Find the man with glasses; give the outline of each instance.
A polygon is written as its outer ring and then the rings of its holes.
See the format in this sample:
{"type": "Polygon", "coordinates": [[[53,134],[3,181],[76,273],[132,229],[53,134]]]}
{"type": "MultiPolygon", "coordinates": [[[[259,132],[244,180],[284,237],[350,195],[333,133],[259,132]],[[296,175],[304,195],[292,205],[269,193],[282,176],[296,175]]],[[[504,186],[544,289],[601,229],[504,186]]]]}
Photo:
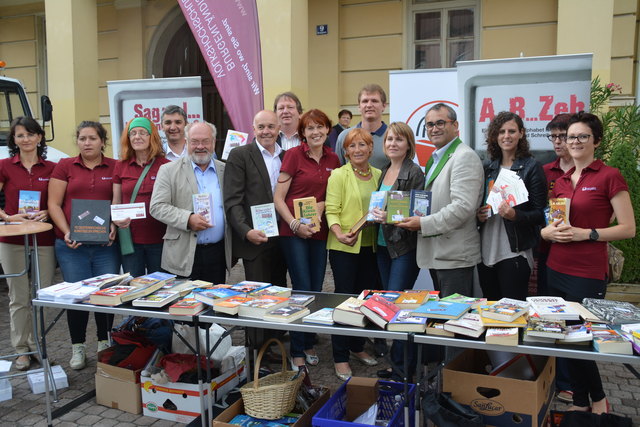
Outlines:
{"type": "Polygon", "coordinates": [[[437,148],[425,166],[426,176],[426,190],[432,191],[432,206],[431,215],[421,217],[415,216],[404,220],[398,226],[411,230],[418,230],[417,261],[419,267],[429,269],[436,290],[440,290],[440,297],[456,293],[471,296],[474,271],[475,266],[481,261],[480,237],[476,224],[476,210],[482,204],[484,173],[481,161],[477,153],[461,141],[458,137],[458,125],[456,111],[446,104],[440,103],[430,108],[426,115],[426,128],[429,139],[437,148]]]}
{"type": "Polygon", "coordinates": [[[204,280],[216,284],[225,283],[226,275],[225,269],[231,269],[231,232],[224,214],[222,191],[224,187],[224,168],[225,164],[213,158],[215,151],[216,128],[213,124],[206,122],[198,122],[187,125],[185,129],[187,144],[187,154],[176,161],[165,164],[159,169],[150,204],[150,215],[168,225],[164,238],[161,267],[168,272],[195,280],[204,280]],[[210,194],[209,214],[211,219],[207,219],[203,211],[198,212],[194,207],[193,194],[210,194]]]}

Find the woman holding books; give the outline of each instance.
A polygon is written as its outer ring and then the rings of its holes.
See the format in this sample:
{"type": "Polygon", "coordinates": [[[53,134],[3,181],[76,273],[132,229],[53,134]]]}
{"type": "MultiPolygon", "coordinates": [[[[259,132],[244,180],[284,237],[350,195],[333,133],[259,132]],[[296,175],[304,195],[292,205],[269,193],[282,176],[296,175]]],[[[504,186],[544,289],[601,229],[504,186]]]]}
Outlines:
{"type": "MultiPolygon", "coordinates": [[[[274,195],[274,203],[280,218],[279,223],[280,243],[288,268],[294,290],[321,292],[326,268],[326,246],[328,227],[323,217],[327,184],[331,171],[339,167],[340,163],[336,154],[328,147],[324,143],[331,128],[331,122],[325,113],[314,108],[301,116],[297,133],[303,137],[300,145],[287,151],[282,163],[274,195]],[[300,215],[295,215],[294,200],[309,197],[315,197],[318,224],[305,224],[299,219],[300,215]]],[[[315,335],[310,333],[291,332],[291,353],[293,368],[304,365],[305,361],[311,365],[317,365],[319,361],[314,347],[315,335]]]]}
{"type": "Polygon", "coordinates": [[[478,264],[480,283],[485,298],[494,301],[504,297],[524,300],[528,294],[528,282],[533,266],[533,249],[539,244],[539,230],[544,224],[544,210],[547,198],[547,189],[546,180],[542,167],[531,155],[522,119],[516,114],[509,112],[501,112],[489,124],[487,135],[487,152],[489,159],[484,165],[486,186],[485,201],[501,171],[512,171],[522,180],[528,192],[528,201],[516,206],[504,200],[498,205],[497,214],[491,215],[491,207],[487,205],[478,208],[477,217],[481,225],[481,241],[482,263],[478,264]]]}
{"type": "MultiPolygon", "coordinates": [[[[326,217],[331,232],[326,245],[329,250],[329,258],[334,277],[335,292],[339,293],[358,294],[365,289],[369,289],[379,281],[375,252],[376,238],[374,227],[365,227],[358,230],[351,229],[367,213],[372,192],[377,190],[381,171],[371,166],[368,161],[373,151],[373,140],[370,133],[360,128],[355,128],[348,133],[343,143],[343,147],[347,163],[332,173],[327,187],[326,206],[326,217]]],[[[349,362],[350,354],[368,367],[376,365],[378,361],[364,351],[365,338],[361,338],[332,335],[333,353],[336,375],[345,382],[352,374],[349,362]]]]}
{"type": "MultiPolygon", "coordinates": [[[[377,262],[382,284],[385,290],[399,291],[408,289],[412,289],[419,272],[419,268],[416,261],[417,231],[410,231],[386,223],[387,213],[375,207],[372,212],[380,226],[377,235],[377,262]]],[[[415,153],[415,140],[412,129],[403,122],[394,122],[389,125],[383,138],[384,143],[383,150],[389,162],[382,170],[378,191],[400,191],[425,190],[425,178],[421,168],[413,160],[415,153]]],[[[393,365],[400,367],[403,363],[403,352],[404,346],[399,341],[393,341],[390,356],[393,365]]],[[[391,377],[392,369],[378,371],[380,377],[391,377]]]]}
{"type": "MultiPolygon", "coordinates": [[[[64,281],[73,282],[108,273],[118,273],[120,269],[120,251],[117,244],[113,244],[116,237],[116,227],[112,223],[108,244],[100,245],[83,244],[70,239],[70,231],[72,199],[84,199],[112,201],[113,197],[112,179],[116,161],[103,155],[107,140],[107,133],[101,123],[83,120],[77,128],[76,137],[79,153],[77,157],[62,159],[54,169],[49,184],[49,198],[48,203],[49,213],[55,225],[55,252],[60,266],[64,281]]],[[[76,370],[84,368],[86,361],[85,339],[89,313],[85,311],[67,310],[67,317],[72,345],[72,356],[69,367],[76,370]]],[[[108,336],[113,320],[113,315],[95,313],[98,341],[97,352],[109,347],[108,336]]]]}
{"type": "MultiPolygon", "coordinates": [[[[44,129],[31,117],[18,117],[12,122],[7,142],[10,157],[0,161],[0,190],[4,190],[5,202],[4,210],[0,208],[0,220],[8,222],[39,221],[47,221],[49,217],[47,207],[47,185],[56,163],[46,160],[47,149],[44,129]]],[[[32,333],[33,329],[30,304],[31,296],[28,274],[23,276],[6,278],[9,290],[10,331],[11,343],[17,353],[27,353],[36,351],[36,345],[32,333]]],[[[0,261],[5,274],[21,273],[25,267],[24,236],[0,237],[0,261]]],[[[50,285],[53,280],[56,265],[53,247],[54,236],[52,231],[37,234],[40,281],[42,287],[50,285]]],[[[17,370],[28,370],[32,359],[31,355],[20,355],[14,363],[17,370]]]]}
{"type": "Polygon", "coordinates": [[[145,203],[146,218],[138,219],[133,221],[129,218],[113,221],[119,230],[123,269],[134,277],[140,276],[161,270],[161,262],[163,238],[167,226],[149,215],[149,205],[157,173],[161,165],[170,162],[165,157],[161,140],[155,125],[149,119],[142,117],[131,119],[123,131],[120,143],[121,149],[120,158],[115,167],[113,181],[113,204],[128,203],[145,203]],[[125,239],[133,245],[125,252],[125,239]]]}
{"type": "MultiPolygon", "coordinates": [[[[550,294],[563,297],[567,300],[580,302],[585,298],[605,298],[608,275],[607,242],[633,238],[635,234],[635,219],[627,184],[618,169],[606,165],[593,154],[603,138],[603,126],[598,117],[590,113],[580,112],[570,118],[566,141],[568,150],[574,162],[574,167],[556,181],[550,197],[570,199],[569,224],[563,224],[559,219],[542,229],[542,237],[552,243],[547,262],[547,275],[550,294]],[[613,215],[617,224],[609,226],[613,215]]],[[[570,410],[589,411],[600,414],[608,412],[608,405],[596,363],[592,361],[574,360],[568,365],[573,391],[573,406],[570,410]]]]}

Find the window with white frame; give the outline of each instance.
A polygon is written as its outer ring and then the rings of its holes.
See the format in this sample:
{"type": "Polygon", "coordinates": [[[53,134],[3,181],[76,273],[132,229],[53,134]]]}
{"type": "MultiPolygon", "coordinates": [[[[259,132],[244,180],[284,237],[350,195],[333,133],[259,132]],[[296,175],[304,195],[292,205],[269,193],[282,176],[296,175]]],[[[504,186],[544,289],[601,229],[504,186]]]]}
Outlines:
{"type": "Polygon", "coordinates": [[[469,0],[444,1],[440,0],[410,0],[410,37],[411,43],[409,56],[410,60],[409,68],[419,69],[455,67],[456,62],[464,60],[472,60],[477,58],[479,26],[479,1],[469,0]]]}

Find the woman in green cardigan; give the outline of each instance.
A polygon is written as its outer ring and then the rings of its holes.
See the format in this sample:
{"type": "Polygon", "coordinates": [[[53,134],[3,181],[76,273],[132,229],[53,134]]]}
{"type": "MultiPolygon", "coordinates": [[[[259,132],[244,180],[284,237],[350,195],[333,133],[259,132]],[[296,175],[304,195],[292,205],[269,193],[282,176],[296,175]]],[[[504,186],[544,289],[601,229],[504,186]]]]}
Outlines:
{"type": "MultiPolygon", "coordinates": [[[[325,207],[327,221],[330,231],[327,242],[329,253],[329,259],[334,276],[335,292],[340,293],[357,294],[366,289],[377,289],[380,282],[375,255],[375,227],[367,227],[355,232],[350,232],[351,227],[359,221],[368,210],[371,193],[377,189],[381,171],[371,166],[368,161],[373,151],[373,141],[370,133],[359,127],[350,131],[343,143],[344,152],[348,162],[340,168],[333,171],[328,182],[325,207]]],[[[347,380],[352,374],[349,364],[350,355],[369,367],[378,364],[377,360],[364,351],[365,338],[347,337],[332,335],[333,353],[336,375],[343,380],[347,380]]]]}

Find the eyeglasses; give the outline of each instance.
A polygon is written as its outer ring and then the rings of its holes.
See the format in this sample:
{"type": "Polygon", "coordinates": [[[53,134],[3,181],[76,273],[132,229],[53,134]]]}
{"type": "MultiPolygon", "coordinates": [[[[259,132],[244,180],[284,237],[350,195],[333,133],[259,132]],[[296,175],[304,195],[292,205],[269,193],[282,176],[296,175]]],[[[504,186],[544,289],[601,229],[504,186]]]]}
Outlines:
{"type": "Polygon", "coordinates": [[[589,141],[589,140],[592,136],[593,135],[586,134],[576,135],[568,136],[567,135],[566,142],[570,144],[578,143],[583,144],[589,141]]]}
{"type": "Polygon", "coordinates": [[[439,120],[435,122],[426,122],[426,124],[425,124],[427,129],[431,129],[434,127],[440,129],[444,128],[445,124],[448,123],[452,123],[455,121],[453,120],[439,120]]]}
{"type": "Polygon", "coordinates": [[[146,130],[142,130],[138,131],[134,130],[130,132],[129,131],[129,136],[132,137],[138,136],[145,137],[150,135],[146,130]]]}
{"type": "Polygon", "coordinates": [[[557,139],[561,141],[562,142],[566,142],[567,138],[567,135],[565,134],[548,134],[547,137],[548,140],[552,142],[553,142],[557,139]]]}

